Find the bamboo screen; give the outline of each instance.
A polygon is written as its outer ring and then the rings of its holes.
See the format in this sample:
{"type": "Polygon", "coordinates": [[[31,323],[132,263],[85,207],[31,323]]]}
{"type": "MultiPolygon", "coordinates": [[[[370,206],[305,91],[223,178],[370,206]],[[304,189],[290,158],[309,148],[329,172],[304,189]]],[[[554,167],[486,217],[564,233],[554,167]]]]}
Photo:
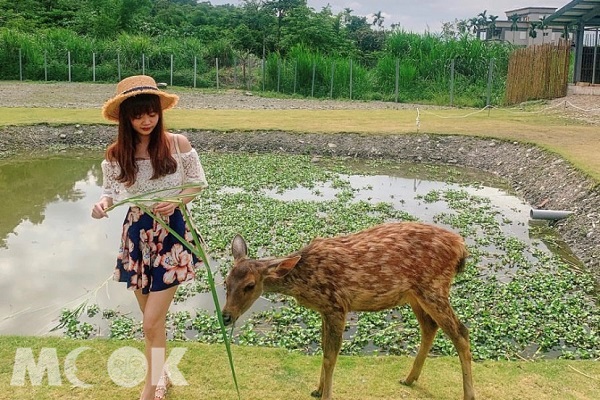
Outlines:
{"type": "Polygon", "coordinates": [[[510,55],[506,92],[506,103],[510,105],[530,100],[541,99],[551,99],[565,96],[567,92],[570,56],[570,45],[568,41],[561,40],[559,44],[542,44],[516,50],[510,55]]]}

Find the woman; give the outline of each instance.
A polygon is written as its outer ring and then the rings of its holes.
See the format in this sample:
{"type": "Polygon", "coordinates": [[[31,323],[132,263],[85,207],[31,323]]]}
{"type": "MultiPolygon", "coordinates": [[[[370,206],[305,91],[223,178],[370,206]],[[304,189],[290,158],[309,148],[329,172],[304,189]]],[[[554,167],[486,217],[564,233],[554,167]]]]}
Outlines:
{"type": "MultiPolygon", "coordinates": [[[[204,172],[197,154],[186,137],[166,132],[163,126],[163,111],[176,105],[179,96],[160,91],[152,77],[142,75],[127,78],[118,83],[116,95],[105,103],[101,113],[109,120],[118,122],[118,137],[108,148],[102,166],[104,179],[101,199],[93,206],[92,217],[99,219],[108,216],[106,210],[114,204],[135,195],[166,189],[153,195],[164,199],[176,196],[186,204],[194,198],[202,188],[207,186],[204,172]],[[198,188],[172,189],[187,183],[197,184],[198,188]]],[[[134,292],[143,315],[143,329],[145,340],[145,353],[148,367],[143,390],[140,399],[144,400],[165,398],[169,375],[163,373],[166,343],[166,316],[178,285],[195,277],[195,270],[201,262],[160,224],[139,207],[131,206],[128,211],[124,223],[114,276],[115,280],[127,283],[127,287],[134,292]]],[[[182,237],[191,241],[190,231],[176,202],[159,201],[146,205],[155,215],[163,220],[182,237]]]]}

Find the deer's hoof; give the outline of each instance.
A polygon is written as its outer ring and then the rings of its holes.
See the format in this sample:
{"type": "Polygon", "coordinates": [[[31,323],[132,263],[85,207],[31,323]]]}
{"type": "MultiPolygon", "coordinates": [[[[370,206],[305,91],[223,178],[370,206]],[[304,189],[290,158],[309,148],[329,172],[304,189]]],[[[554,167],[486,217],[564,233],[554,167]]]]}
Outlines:
{"type": "Polygon", "coordinates": [[[318,390],[314,390],[311,394],[312,397],[316,398],[320,398],[322,397],[322,393],[318,390]]]}
{"type": "Polygon", "coordinates": [[[408,386],[412,386],[413,381],[409,381],[404,379],[399,381],[403,385],[408,386]]]}

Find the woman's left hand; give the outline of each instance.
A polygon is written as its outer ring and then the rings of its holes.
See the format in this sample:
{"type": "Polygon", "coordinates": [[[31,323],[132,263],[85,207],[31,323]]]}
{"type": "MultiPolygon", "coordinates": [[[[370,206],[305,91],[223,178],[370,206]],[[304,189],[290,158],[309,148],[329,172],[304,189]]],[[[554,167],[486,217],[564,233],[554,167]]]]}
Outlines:
{"type": "Polygon", "coordinates": [[[161,217],[168,217],[172,215],[177,207],[178,207],[178,204],[173,202],[161,202],[154,205],[153,209],[153,213],[158,216],[161,217]]]}

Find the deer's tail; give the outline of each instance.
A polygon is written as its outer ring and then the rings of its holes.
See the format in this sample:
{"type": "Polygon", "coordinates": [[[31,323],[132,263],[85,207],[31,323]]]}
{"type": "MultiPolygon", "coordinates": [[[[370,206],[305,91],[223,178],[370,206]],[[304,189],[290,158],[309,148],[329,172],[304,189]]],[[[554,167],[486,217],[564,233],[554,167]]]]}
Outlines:
{"type": "Polygon", "coordinates": [[[465,245],[463,244],[461,251],[462,251],[459,261],[456,267],[456,270],[457,274],[461,273],[465,270],[466,264],[466,260],[469,255],[468,250],[467,250],[465,245]]]}

